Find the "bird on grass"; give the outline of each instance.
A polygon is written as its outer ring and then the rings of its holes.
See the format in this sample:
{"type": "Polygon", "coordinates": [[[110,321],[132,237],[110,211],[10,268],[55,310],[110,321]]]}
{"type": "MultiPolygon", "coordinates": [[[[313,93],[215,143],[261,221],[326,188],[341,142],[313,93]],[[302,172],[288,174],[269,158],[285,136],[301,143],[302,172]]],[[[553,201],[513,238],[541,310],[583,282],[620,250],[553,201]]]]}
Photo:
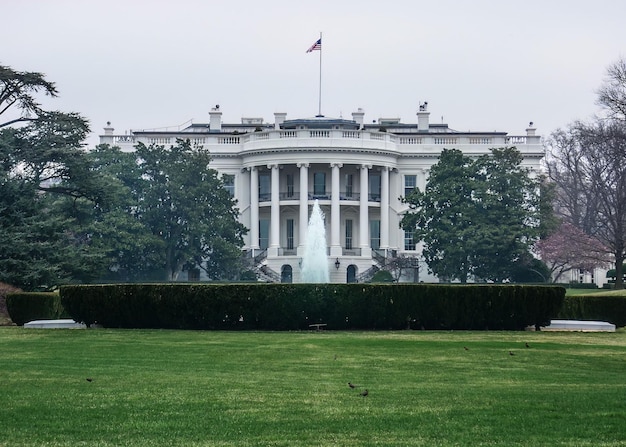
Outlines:
{"type": "Polygon", "coordinates": [[[360,393],[361,396],[366,397],[368,396],[369,392],[366,388],[364,391],[360,393]]]}
{"type": "Polygon", "coordinates": [[[526,348],[530,348],[530,346],[526,341],[525,346],[526,348]]]}
{"type": "Polygon", "coordinates": [[[467,351],[469,351],[469,348],[465,346],[464,345],[464,350],[467,351]]]}
{"type": "Polygon", "coordinates": [[[510,351],[509,350],[509,355],[512,356],[516,355],[513,353],[515,352],[510,351]]]}
{"type": "Polygon", "coordinates": [[[358,387],[350,382],[348,382],[348,386],[352,389],[356,389],[354,388],[358,387]]]}
{"type": "Polygon", "coordinates": [[[85,379],[87,380],[85,381],[91,382],[94,380],[90,377],[89,377],[85,379]]]}

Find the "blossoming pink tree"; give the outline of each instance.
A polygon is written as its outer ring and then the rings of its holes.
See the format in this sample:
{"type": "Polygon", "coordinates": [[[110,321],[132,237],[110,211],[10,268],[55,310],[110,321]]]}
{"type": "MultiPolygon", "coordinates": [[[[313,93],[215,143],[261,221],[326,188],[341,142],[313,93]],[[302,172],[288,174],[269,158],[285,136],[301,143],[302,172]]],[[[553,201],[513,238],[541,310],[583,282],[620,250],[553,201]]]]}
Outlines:
{"type": "Polygon", "coordinates": [[[597,267],[607,266],[612,260],[608,249],[597,239],[586,234],[575,226],[569,223],[562,223],[556,231],[548,237],[538,241],[535,245],[535,249],[550,270],[552,281],[557,282],[564,272],[573,269],[578,269],[589,271],[597,267]]]}

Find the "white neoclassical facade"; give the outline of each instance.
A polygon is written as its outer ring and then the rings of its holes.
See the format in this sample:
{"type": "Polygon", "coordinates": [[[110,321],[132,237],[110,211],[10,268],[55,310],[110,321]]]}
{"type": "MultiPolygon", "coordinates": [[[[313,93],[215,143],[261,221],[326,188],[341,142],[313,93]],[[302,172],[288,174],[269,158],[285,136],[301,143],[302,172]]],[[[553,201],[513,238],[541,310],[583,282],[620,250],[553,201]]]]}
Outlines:
{"type": "Polygon", "coordinates": [[[136,143],[171,145],[179,138],[189,139],[212,154],[212,168],[219,171],[238,203],[241,222],[249,229],[244,248],[251,265],[263,280],[274,281],[299,282],[308,218],[314,201],[318,200],[325,217],[330,280],[337,283],[365,281],[376,271],[398,257],[413,258],[412,267],[404,271],[404,281],[435,281],[420,259],[420,243],[398,226],[408,207],[400,199],[414,188],[424,188],[430,170],[444,148],[462,150],[467,156],[479,156],[496,147],[516,146],[524,156],[524,165],[538,172],[544,149],[531,122],[523,136],[510,136],[505,132],[457,132],[442,124],[430,123],[426,102],[419,106],[416,123],[403,123],[398,119],[380,118],[369,124],[364,123],[364,112],[360,109],[352,114],[352,119],[318,117],[288,120],[286,113],[274,113],[274,123],[267,123],[261,118],[244,118],[237,124],[223,123],[219,105],[211,109],[209,124],[191,124],[182,130],[170,131],[135,130],[119,136],[108,123],[99,141],[130,152],[136,143]]]}

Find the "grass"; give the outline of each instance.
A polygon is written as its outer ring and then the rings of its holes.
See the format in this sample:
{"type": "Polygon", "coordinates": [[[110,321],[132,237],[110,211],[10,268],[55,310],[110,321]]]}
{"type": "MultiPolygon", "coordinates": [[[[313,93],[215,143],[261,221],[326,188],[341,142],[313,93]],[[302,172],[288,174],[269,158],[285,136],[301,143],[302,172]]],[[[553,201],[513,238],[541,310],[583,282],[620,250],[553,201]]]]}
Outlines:
{"type": "Polygon", "coordinates": [[[616,290],[610,290],[598,289],[601,290],[597,293],[601,296],[625,296],[626,298],[626,289],[616,290]]]}
{"type": "Polygon", "coordinates": [[[604,295],[626,295],[626,290],[608,290],[599,288],[597,289],[584,289],[570,288],[566,288],[566,296],[583,295],[597,294],[604,295]]]}
{"type": "Polygon", "coordinates": [[[549,446],[626,446],[626,333],[442,332],[225,332],[122,330],[42,330],[0,327],[0,446],[549,446]],[[349,381],[360,386],[354,391],[347,386],[349,381]],[[359,394],[364,388],[370,391],[366,398],[359,394]]]}

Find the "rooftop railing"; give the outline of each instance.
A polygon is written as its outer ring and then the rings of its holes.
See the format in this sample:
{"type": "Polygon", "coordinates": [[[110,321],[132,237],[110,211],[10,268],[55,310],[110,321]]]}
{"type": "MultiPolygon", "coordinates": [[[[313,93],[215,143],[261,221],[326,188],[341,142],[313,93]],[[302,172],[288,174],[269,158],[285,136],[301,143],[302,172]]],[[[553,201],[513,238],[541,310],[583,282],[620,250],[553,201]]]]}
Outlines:
{"type": "MultiPolygon", "coordinates": [[[[273,140],[294,140],[317,139],[339,141],[343,140],[349,144],[349,140],[356,140],[355,143],[360,146],[368,140],[380,145],[380,142],[401,145],[425,145],[442,146],[465,145],[490,145],[494,146],[513,145],[540,144],[541,136],[512,136],[488,134],[465,134],[461,133],[444,135],[439,134],[411,135],[398,135],[390,133],[359,130],[325,130],[307,129],[305,130],[273,130],[240,134],[208,133],[201,136],[191,137],[192,142],[200,144],[239,145],[257,142],[267,143],[273,140]]],[[[102,137],[102,141],[114,145],[124,145],[135,144],[140,141],[149,144],[173,144],[178,137],[187,138],[186,134],[174,134],[168,135],[107,135],[102,137]]]]}

